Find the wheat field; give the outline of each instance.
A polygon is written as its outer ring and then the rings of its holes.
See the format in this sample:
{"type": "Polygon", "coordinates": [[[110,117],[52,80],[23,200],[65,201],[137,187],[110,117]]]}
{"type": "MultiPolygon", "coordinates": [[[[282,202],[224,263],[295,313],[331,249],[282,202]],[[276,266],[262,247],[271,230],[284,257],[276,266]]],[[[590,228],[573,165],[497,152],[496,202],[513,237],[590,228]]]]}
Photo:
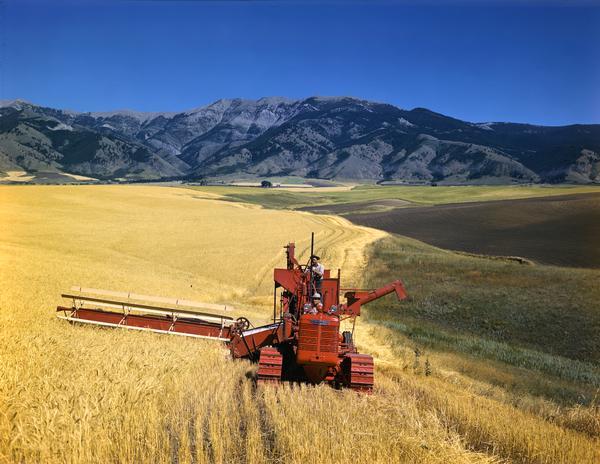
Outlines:
{"type": "MultiPolygon", "coordinates": [[[[508,462],[549,463],[600,462],[598,431],[593,430],[594,410],[561,411],[565,424],[546,419],[553,406],[532,397],[523,405],[484,379],[477,384],[464,375],[465,361],[454,354],[430,353],[435,373],[425,376],[421,367],[415,366],[408,340],[359,322],[360,349],[376,355],[377,383],[373,396],[312,386],[255,387],[251,374],[257,368],[248,362],[230,360],[222,344],[146,333],[73,326],[56,319],[54,313],[61,292],[73,285],[161,295],[235,305],[236,311],[259,323],[269,318],[273,267],[284,264],[283,244],[295,240],[304,260],[308,254],[310,231],[316,232],[317,250],[329,268],[342,267],[343,286],[361,285],[367,248],[386,234],[353,225],[340,218],[287,211],[275,211],[224,201],[212,193],[152,186],[6,186],[0,190],[0,462],[21,463],[155,462],[160,463],[349,463],[471,463],[508,462]],[[584,426],[577,429],[577,417],[584,426]]],[[[467,361],[471,369],[491,369],[489,362],[467,361]]]]}

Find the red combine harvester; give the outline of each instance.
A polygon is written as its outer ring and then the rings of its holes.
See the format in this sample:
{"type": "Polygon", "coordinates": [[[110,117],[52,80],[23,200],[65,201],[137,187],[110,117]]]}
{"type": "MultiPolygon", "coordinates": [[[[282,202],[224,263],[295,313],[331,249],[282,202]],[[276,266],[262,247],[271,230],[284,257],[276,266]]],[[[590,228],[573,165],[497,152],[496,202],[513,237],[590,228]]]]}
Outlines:
{"type": "MultiPolygon", "coordinates": [[[[329,270],[325,269],[322,279],[316,280],[310,264],[300,265],[295,256],[295,244],[291,243],[285,247],[287,258],[286,267],[274,269],[273,323],[253,328],[245,317],[235,318],[211,313],[199,312],[197,308],[232,310],[224,306],[188,301],[78,288],[76,293],[61,295],[73,301],[70,307],[58,306],[59,318],[74,322],[140,330],[147,330],[161,333],[219,340],[227,343],[233,358],[244,358],[259,362],[257,383],[278,383],[282,381],[302,381],[316,384],[324,381],[337,388],[345,387],[360,391],[372,391],[374,375],[373,359],[370,355],[358,353],[353,341],[354,324],[362,305],[394,292],[401,301],[407,296],[402,282],[398,280],[375,290],[345,289],[345,302],[340,304],[340,270],[334,278],[329,270]],[[352,323],[352,330],[340,332],[341,322],[347,320],[352,323]],[[321,296],[320,305],[314,305],[313,296],[318,290],[321,296]],[[135,300],[152,301],[161,305],[136,302],[135,300]]],[[[314,246],[311,242],[311,257],[314,246]]]]}

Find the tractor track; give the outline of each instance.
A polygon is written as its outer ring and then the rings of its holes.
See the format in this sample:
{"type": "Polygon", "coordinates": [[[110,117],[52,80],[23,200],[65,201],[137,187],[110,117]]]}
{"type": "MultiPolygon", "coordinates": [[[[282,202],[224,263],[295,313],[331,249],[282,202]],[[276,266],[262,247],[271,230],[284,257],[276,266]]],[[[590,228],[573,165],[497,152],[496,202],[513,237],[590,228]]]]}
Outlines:
{"type": "Polygon", "coordinates": [[[212,409],[210,405],[204,417],[202,429],[203,433],[202,439],[203,447],[203,453],[205,458],[207,462],[211,464],[215,462],[214,452],[210,435],[210,422],[212,411],[212,409]]]}
{"type": "Polygon", "coordinates": [[[259,416],[259,422],[261,430],[261,434],[267,459],[268,462],[277,463],[283,462],[283,457],[277,445],[277,434],[273,423],[271,422],[269,413],[263,390],[265,388],[271,388],[271,386],[265,386],[259,387],[254,384],[253,391],[254,397],[258,408],[259,416]]]}
{"type": "Polygon", "coordinates": [[[238,418],[239,422],[238,426],[239,436],[242,443],[240,447],[240,456],[238,456],[241,462],[247,462],[247,449],[246,445],[248,437],[248,432],[249,430],[246,418],[246,412],[244,406],[244,393],[243,389],[245,381],[245,378],[238,378],[233,392],[234,404],[239,405],[238,410],[242,411],[238,418]]]}
{"type": "Polygon", "coordinates": [[[197,417],[195,412],[192,406],[188,402],[188,406],[190,410],[190,415],[189,419],[187,423],[187,432],[189,441],[190,459],[190,464],[196,464],[198,461],[197,454],[198,452],[196,432],[196,425],[197,417]]]}

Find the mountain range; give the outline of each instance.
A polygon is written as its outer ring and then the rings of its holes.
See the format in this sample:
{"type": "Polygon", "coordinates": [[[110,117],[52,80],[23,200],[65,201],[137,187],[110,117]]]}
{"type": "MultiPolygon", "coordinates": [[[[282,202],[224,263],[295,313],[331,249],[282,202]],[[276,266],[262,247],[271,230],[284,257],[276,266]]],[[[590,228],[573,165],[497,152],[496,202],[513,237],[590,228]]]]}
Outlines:
{"type": "Polygon", "coordinates": [[[340,180],[460,183],[557,182],[600,183],[600,125],[573,125],[556,127],[500,122],[472,123],[420,108],[405,110],[392,105],[346,97],[314,97],[296,100],[278,97],[267,97],[256,100],[223,99],[202,107],[183,112],[145,113],[125,110],[112,112],[77,112],[40,106],[20,100],[0,102],[0,173],[15,171],[79,174],[103,180],[202,179],[236,175],[255,177],[286,176],[340,180]]]}

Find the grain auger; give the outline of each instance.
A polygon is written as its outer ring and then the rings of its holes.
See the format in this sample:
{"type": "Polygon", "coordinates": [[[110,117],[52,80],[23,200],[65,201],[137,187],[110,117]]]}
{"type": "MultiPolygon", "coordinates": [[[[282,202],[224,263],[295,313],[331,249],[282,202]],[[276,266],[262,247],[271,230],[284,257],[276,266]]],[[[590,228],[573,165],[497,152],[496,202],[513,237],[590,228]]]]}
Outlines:
{"type": "MultiPolygon", "coordinates": [[[[319,383],[326,382],[337,388],[345,387],[360,391],[372,391],[375,373],[371,355],[358,353],[354,341],[354,325],[363,305],[394,292],[400,301],[408,296],[401,281],[397,280],[375,290],[341,289],[340,269],[333,278],[329,269],[325,269],[318,282],[309,264],[301,265],[295,257],[295,243],[285,245],[286,267],[274,269],[273,322],[254,328],[247,319],[200,311],[204,309],[227,311],[234,308],[206,303],[80,288],[61,296],[71,301],[71,306],[58,306],[59,317],[74,322],[121,328],[152,331],[165,334],[220,340],[227,344],[233,358],[244,358],[258,362],[257,383],[279,383],[283,381],[319,383]],[[353,329],[340,332],[342,321],[348,321],[353,329]],[[316,290],[320,291],[320,300],[313,298],[316,290]],[[342,291],[345,301],[340,302],[342,291]]],[[[311,242],[311,256],[314,246],[314,233],[311,242]]]]}

